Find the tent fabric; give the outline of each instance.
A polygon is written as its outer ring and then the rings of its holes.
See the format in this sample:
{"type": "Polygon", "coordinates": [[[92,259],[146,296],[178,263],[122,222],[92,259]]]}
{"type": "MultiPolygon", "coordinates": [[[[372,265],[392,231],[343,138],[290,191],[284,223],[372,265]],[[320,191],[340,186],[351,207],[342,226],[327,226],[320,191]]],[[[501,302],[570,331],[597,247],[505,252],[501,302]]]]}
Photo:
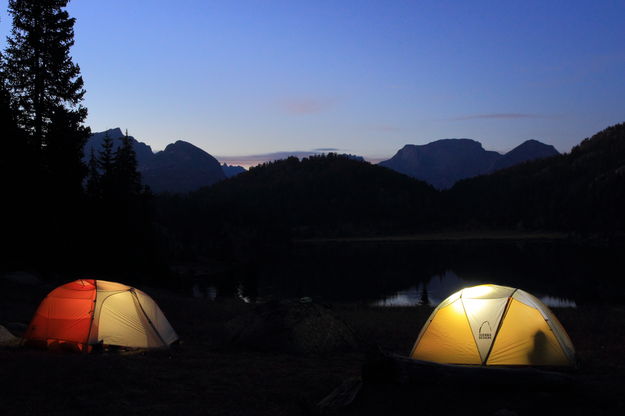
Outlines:
{"type": "Polygon", "coordinates": [[[99,344],[138,348],[166,348],[179,338],[154,300],[139,290],[119,283],[88,279],[81,279],[61,286],[53,290],[40,304],[24,336],[26,343],[50,347],[58,345],[69,345],[81,351],[88,350],[92,345],[99,344]]]}
{"type": "Polygon", "coordinates": [[[25,340],[40,341],[45,345],[69,343],[74,344],[82,350],[88,339],[92,318],[96,293],[94,280],[77,280],[54,289],[42,302],[33,317],[25,335],[25,340]]]}
{"type": "Polygon", "coordinates": [[[503,364],[526,365],[555,365],[564,366],[568,364],[568,360],[554,333],[541,315],[539,311],[512,298],[508,312],[494,343],[492,351],[486,364],[493,365],[503,364]]]}
{"type": "Polygon", "coordinates": [[[574,347],[568,335],[552,311],[537,298],[520,289],[494,285],[481,285],[461,290],[453,294],[443,301],[433,312],[421,331],[410,354],[411,358],[448,364],[481,365],[503,365],[562,366],[573,365],[575,360],[574,347]]]}
{"type": "Polygon", "coordinates": [[[418,342],[413,349],[412,356],[424,360],[438,362],[455,362],[457,361],[469,364],[480,364],[481,360],[475,345],[473,337],[469,323],[466,318],[461,300],[459,299],[440,309],[438,318],[429,321],[420,338],[422,342],[418,342]]]}

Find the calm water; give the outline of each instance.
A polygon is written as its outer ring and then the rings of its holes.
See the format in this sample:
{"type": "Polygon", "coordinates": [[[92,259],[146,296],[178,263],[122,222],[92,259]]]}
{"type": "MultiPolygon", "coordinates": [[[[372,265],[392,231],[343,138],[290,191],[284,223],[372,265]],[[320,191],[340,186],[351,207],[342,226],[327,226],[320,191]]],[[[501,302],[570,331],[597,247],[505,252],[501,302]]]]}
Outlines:
{"type": "MultiPolygon", "coordinates": [[[[473,286],[481,283],[467,281],[460,278],[457,274],[452,271],[447,271],[442,274],[433,276],[428,281],[401,291],[372,302],[372,305],[385,307],[394,306],[409,306],[424,305],[435,306],[450,295],[466,287],[473,286]]],[[[542,302],[551,307],[570,307],[574,308],[577,306],[575,300],[534,292],[533,294],[542,300],[542,302]]]]}
{"type": "Polygon", "coordinates": [[[279,298],[310,297],[319,302],[358,302],[381,306],[408,306],[420,304],[435,305],[451,294],[465,287],[485,283],[492,283],[521,288],[533,294],[552,307],[575,307],[580,304],[593,303],[623,303],[622,296],[625,292],[625,264],[619,250],[581,247],[552,242],[446,243],[414,243],[361,243],[301,244],[277,253],[265,253],[225,275],[208,276],[198,280],[193,288],[193,296],[213,300],[222,297],[237,297],[247,303],[279,298]]]}

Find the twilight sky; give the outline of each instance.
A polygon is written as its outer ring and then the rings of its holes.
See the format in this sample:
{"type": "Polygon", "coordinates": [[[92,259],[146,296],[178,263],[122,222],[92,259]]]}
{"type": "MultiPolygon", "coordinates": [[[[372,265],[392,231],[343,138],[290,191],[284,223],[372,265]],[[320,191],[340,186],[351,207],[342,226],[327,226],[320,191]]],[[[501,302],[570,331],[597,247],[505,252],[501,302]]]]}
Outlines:
{"type": "MultiPolygon", "coordinates": [[[[300,0],[176,0],[73,0],[68,10],[77,20],[73,60],[80,65],[87,89],[88,123],[95,132],[118,126],[158,150],[179,138],[195,144],[224,161],[251,160],[239,156],[321,149],[331,149],[361,155],[375,161],[391,156],[406,143],[422,144],[441,138],[466,137],[481,141],[487,150],[507,151],[527,139],[539,139],[565,152],[584,138],[625,118],[625,1],[542,0],[534,1],[300,0]]],[[[10,26],[6,0],[0,0],[0,44],[3,49],[10,26]]]]}

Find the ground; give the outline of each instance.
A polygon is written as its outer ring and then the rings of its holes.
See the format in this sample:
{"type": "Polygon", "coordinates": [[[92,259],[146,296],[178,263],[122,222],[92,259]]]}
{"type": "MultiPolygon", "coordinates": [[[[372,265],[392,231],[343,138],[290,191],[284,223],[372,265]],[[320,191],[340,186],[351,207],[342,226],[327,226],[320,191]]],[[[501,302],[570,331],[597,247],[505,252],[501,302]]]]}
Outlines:
{"type": "MultiPolygon", "coordinates": [[[[233,300],[209,301],[191,298],[171,291],[143,288],[158,302],[182,340],[180,345],[168,351],[137,353],[64,354],[20,349],[0,349],[0,413],[4,415],[42,414],[116,414],[302,415],[317,414],[316,404],[346,379],[359,376],[366,355],[362,352],[309,356],[266,353],[230,349],[225,341],[224,322],[248,310],[252,306],[233,300]]],[[[425,383],[418,386],[386,384],[366,385],[354,403],[340,412],[347,414],[397,414],[405,412],[431,414],[536,415],[547,411],[571,414],[621,414],[624,409],[625,365],[625,307],[604,305],[582,305],[575,309],[554,309],[578,349],[579,368],[573,375],[579,382],[574,386],[552,391],[530,386],[481,391],[474,386],[432,385],[425,383]]],[[[356,332],[364,351],[376,345],[399,354],[407,354],[431,310],[427,307],[383,308],[359,304],[327,305],[356,332]]],[[[0,325],[29,321],[38,303],[52,287],[32,286],[0,280],[0,325]]]]}

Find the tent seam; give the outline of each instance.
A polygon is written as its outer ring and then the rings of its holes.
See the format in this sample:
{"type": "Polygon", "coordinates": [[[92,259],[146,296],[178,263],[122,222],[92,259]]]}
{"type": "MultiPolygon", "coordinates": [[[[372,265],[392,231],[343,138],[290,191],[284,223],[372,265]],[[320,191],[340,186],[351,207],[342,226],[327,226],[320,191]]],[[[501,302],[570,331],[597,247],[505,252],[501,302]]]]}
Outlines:
{"type": "Polygon", "coordinates": [[[168,345],[163,338],[160,333],[151,320],[145,311],[138,297],[135,292],[134,288],[131,288],[130,291],[136,300],[144,316],[147,320],[153,330],[161,341],[163,345],[163,346],[167,347],[168,345]]]}
{"type": "MultiPolygon", "coordinates": [[[[471,334],[471,338],[473,339],[478,356],[482,359],[480,352],[479,346],[476,339],[475,340],[475,335],[473,334],[473,330],[470,323],[466,308],[464,304],[462,294],[459,298],[459,300],[463,308],[464,316],[467,322],[468,327],[471,334]]],[[[482,365],[484,365],[484,361],[483,360],[482,365]]]]}
{"type": "Polygon", "coordinates": [[[91,318],[88,332],[87,333],[87,338],[85,344],[85,350],[87,350],[91,337],[91,332],[93,328],[93,323],[95,316],[95,310],[97,302],[97,297],[98,293],[97,288],[97,279],[94,279],[94,291],[95,293],[94,298],[92,303],[91,318]]]}
{"type": "Polygon", "coordinates": [[[518,289],[517,287],[508,297],[507,302],[498,325],[497,330],[496,330],[491,344],[484,360],[483,365],[485,365],[489,359],[501,328],[502,327],[506,316],[509,310],[514,295],[518,289]]]}

